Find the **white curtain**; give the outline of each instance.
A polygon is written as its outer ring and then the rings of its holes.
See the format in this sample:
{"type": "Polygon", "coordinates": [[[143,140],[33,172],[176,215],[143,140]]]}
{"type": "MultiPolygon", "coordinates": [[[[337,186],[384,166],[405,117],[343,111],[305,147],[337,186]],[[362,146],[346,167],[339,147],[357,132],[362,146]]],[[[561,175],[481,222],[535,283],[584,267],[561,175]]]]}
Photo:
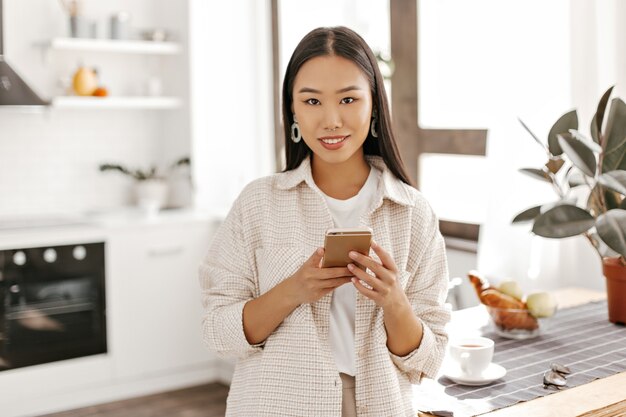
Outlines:
{"type": "Polygon", "coordinates": [[[192,139],[193,173],[196,189],[195,206],[218,215],[225,215],[235,199],[245,185],[254,179],[274,172],[274,130],[272,112],[271,31],[269,2],[246,0],[229,2],[219,1],[189,0],[189,14],[190,96],[190,128],[192,139]]]}
{"type": "MultiPolygon", "coordinates": [[[[525,290],[548,289],[566,286],[580,286],[595,289],[604,289],[600,259],[589,243],[581,237],[556,240],[540,238],[531,234],[529,225],[515,226],[510,224],[513,216],[525,208],[554,200],[556,196],[548,183],[542,183],[517,172],[520,167],[540,167],[545,161],[545,155],[518,123],[511,111],[503,106],[489,127],[487,159],[490,173],[489,186],[492,191],[488,205],[486,220],[482,228],[479,242],[478,269],[489,276],[499,278],[512,277],[520,281],[525,290]]],[[[535,80],[519,80],[527,86],[525,94],[514,99],[524,102],[535,99],[536,107],[523,107],[520,116],[541,139],[545,140],[550,127],[560,115],[573,108],[578,110],[580,130],[589,136],[589,124],[601,95],[610,86],[615,84],[614,95],[626,99],[626,30],[622,24],[626,19],[626,2],[615,0],[592,2],[584,0],[571,0],[563,10],[569,17],[566,21],[570,42],[561,50],[553,51],[556,59],[549,63],[537,61],[536,65],[559,65],[559,72],[547,70],[542,91],[537,91],[535,80]]],[[[562,29],[563,21],[555,22],[556,30],[562,29]]]]}

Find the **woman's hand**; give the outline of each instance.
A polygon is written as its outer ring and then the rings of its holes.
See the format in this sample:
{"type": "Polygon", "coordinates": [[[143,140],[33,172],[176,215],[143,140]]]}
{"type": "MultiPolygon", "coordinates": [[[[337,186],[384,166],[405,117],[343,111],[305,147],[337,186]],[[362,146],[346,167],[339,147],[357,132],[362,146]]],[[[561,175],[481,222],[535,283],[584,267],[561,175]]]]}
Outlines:
{"type": "Polygon", "coordinates": [[[257,344],[263,342],[284,320],[290,314],[301,304],[314,302],[339,286],[349,282],[354,275],[345,267],[331,268],[321,268],[321,262],[324,252],[323,248],[319,248],[300,268],[296,273],[260,296],[248,301],[243,307],[243,327],[245,336],[249,344],[257,344]]]}
{"type": "Polygon", "coordinates": [[[410,307],[410,303],[397,278],[399,272],[394,260],[384,249],[372,241],[372,247],[382,262],[382,264],[370,257],[353,251],[350,254],[351,259],[365,268],[369,268],[375,275],[371,275],[364,270],[353,264],[349,264],[348,268],[355,276],[352,281],[357,290],[362,294],[376,303],[376,305],[386,310],[391,310],[401,308],[410,307]],[[364,286],[359,280],[361,280],[371,286],[371,289],[364,286]]]}
{"type": "Polygon", "coordinates": [[[322,268],[321,263],[324,253],[324,248],[318,248],[304,264],[300,268],[295,274],[286,280],[288,295],[300,304],[309,303],[313,303],[343,284],[349,283],[354,274],[345,267],[336,267],[322,268]]]}

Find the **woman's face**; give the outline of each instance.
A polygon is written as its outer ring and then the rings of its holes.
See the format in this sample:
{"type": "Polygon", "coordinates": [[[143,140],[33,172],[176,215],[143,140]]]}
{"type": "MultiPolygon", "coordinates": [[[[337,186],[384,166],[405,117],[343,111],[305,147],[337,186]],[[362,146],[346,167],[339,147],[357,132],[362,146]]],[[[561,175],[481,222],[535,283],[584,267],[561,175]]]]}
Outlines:
{"type": "Polygon", "coordinates": [[[372,97],[368,80],[358,66],[346,58],[335,56],[319,56],[309,60],[302,65],[294,81],[292,111],[298,123],[303,140],[314,153],[318,157],[329,163],[339,163],[347,160],[358,152],[362,155],[362,146],[369,132],[372,113],[372,97]]]}

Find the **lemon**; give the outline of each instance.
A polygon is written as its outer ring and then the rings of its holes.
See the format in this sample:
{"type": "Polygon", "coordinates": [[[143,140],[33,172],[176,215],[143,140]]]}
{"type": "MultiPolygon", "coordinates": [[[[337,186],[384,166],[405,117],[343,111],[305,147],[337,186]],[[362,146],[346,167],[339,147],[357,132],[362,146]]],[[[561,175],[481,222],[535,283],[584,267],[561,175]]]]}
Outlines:
{"type": "Polygon", "coordinates": [[[506,280],[499,283],[498,290],[505,294],[515,298],[521,300],[523,296],[523,292],[520,286],[516,281],[512,280],[506,280]]]}
{"type": "Polygon", "coordinates": [[[547,292],[537,292],[529,295],[526,301],[528,310],[534,317],[541,318],[545,318],[554,315],[556,308],[556,301],[553,295],[547,292]]]}

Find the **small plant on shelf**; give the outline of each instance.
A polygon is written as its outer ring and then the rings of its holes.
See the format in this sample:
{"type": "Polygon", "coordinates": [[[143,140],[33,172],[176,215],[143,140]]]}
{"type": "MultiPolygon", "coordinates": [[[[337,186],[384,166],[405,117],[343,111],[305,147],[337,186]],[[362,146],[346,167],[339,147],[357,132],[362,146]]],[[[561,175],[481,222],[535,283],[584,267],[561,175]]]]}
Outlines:
{"type": "Polygon", "coordinates": [[[135,189],[136,203],[150,213],[166,206],[169,191],[168,184],[166,180],[169,174],[173,172],[178,167],[191,164],[190,157],[183,157],[171,164],[166,173],[160,172],[155,165],[146,170],[138,169],[130,169],[122,165],[109,163],[101,164],[99,168],[101,172],[108,171],[117,171],[135,180],[135,189]]]}
{"type": "MultiPolygon", "coordinates": [[[[104,163],[99,166],[100,172],[109,171],[117,171],[123,174],[131,177],[138,181],[153,180],[165,180],[166,175],[160,172],[154,164],[148,169],[130,169],[122,165],[109,163],[104,163]]],[[[190,157],[182,157],[171,165],[169,169],[170,171],[177,167],[185,165],[190,165],[190,157]]]]}

